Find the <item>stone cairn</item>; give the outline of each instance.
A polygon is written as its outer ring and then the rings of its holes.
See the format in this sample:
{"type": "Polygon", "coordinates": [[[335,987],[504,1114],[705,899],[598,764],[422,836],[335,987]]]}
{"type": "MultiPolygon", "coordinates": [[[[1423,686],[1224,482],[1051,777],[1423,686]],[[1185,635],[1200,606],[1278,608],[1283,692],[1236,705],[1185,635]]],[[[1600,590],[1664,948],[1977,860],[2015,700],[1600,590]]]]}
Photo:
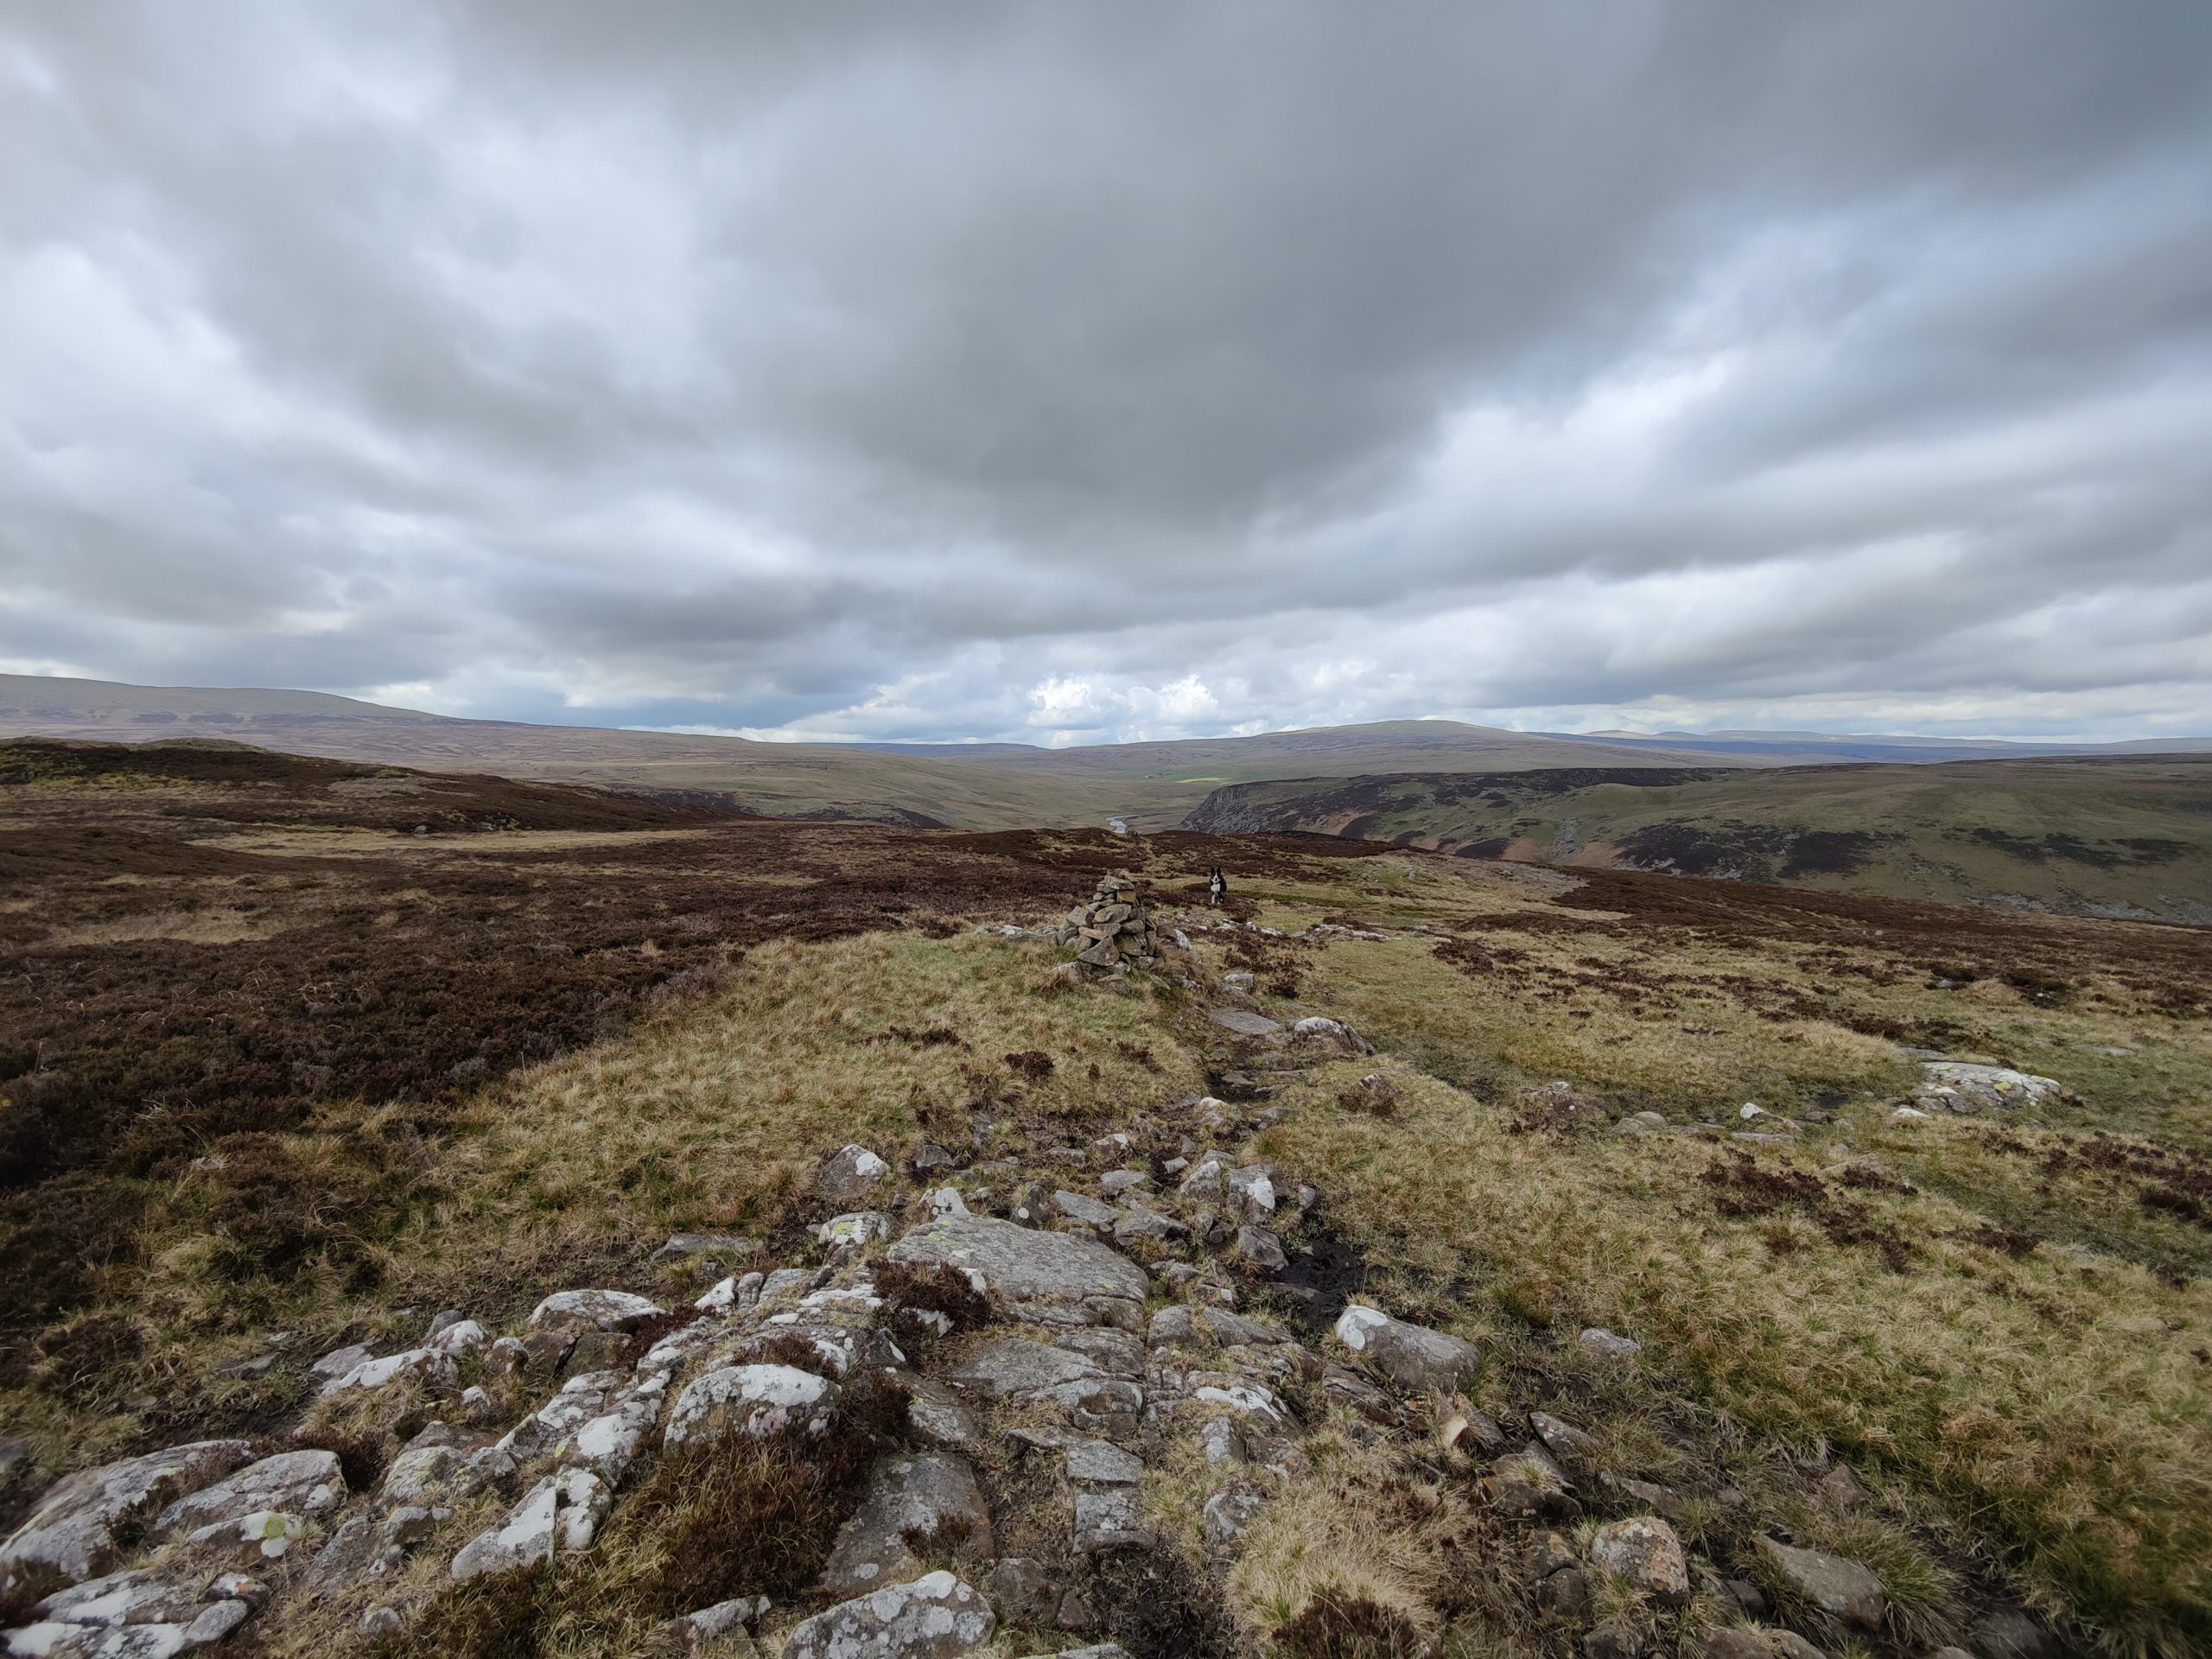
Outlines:
{"type": "Polygon", "coordinates": [[[1071,910],[1058,932],[1062,947],[1076,949],[1077,963],[1110,972],[1124,972],[1130,967],[1148,970],[1155,966],[1160,955],[1160,941],[1145,907],[1136,899],[1136,883],[1127,874],[1116,872],[1101,878],[1090,902],[1071,910]]]}

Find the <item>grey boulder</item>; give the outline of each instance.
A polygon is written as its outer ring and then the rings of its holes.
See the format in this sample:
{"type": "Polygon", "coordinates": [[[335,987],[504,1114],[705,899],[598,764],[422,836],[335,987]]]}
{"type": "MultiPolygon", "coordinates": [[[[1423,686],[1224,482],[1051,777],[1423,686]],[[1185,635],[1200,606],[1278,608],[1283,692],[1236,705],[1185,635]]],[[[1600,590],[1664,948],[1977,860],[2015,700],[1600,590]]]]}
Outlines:
{"type": "Polygon", "coordinates": [[[942,1569],[909,1583],[885,1587],[836,1605],[802,1622],[791,1633],[784,1649],[784,1659],[945,1659],[975,1650],[988,1642],[997,1623],[990,1607],[976,1588],[942,1569]]]}
{"type": "Polygon", "coordinates": [[[890,1457],[878,1464],[855,1512],[841,1529],[823,1575],[823,1586],[834,1593],[850,1595],[920,1577],[926,1567],[912,1548],[935,1540],[951,1554],[988,1560],[995,1554],[989,1515],[968,1460],[957,1456],[937,1453],[890,1457]]]}
{"type": "Polygon", "coordinates": [[[887,1252],[893,1262],[963,1268],[992,1296],[1019,1314],[1052,1323],[1119,1323],[1138,1317],[1149,1288],[1146,1274],[1135,1262],[1094,1239],[1026,1228],[991,1217],[970,1215],[938,1217],[906,1234],[887,1252]]]}
{"type": "Polygon", "coordinates": [[[839,1395],[838,1385],[811,1372],[781,1364],[745,1364],[706,1372],[686,1386],[672,1408],[664,1438],[670,1447],[710,1443],[733,1432],[760,1439],[774,1435],[794,1425],[803,1425],[810,1434],[824,1432],[839,1395]]]}
{"type": "Polygon", "coordinates": [[[529,1317],[526,1325],[532,1329],[588,1328],[605,1332],[630,1331],[646,1319],[658,1315],[664,1311],[646,1297],[617,1290],[586,1288],[556,1293],[542,1300],[529,1317]]]}
{"type": "Polygon", "coordinates": [[[596,1475],[585,1469],[567,1469],[544,1478],[510,1510],[499,1526],[478,1535],[457,1553],[451,1564],[451,1574],[456,1580],[549,1560],[557,1552],[575,1552],[588,1547],[611,1503],[611,1491],[596,1475]]]}
{"type": "Polygon", "coordinates": [[[1375,1308],[1356,1304],[1346,1306],[1336,1323],[1336,1336],[1349,1351],[1370,1359],[1393,1382],[1408,1390],[1447,1392],[1468,1387],[1479,1371],[1482,1357],[1474,1344],[1459,1338],[1390,1318],[1375,1308]]]}
{"type": "Polygon", "coordinates": [[[1779,1578],[1799,1597],[1830,1616],[1862,1629],[1878,1627],[1886,1610],[1885,1591],[1879,1579],[1862,1563],[1817,1551],[1784,1545],[1770,1538],[1760,1537],[1757,1547],[1779,1578]]]}

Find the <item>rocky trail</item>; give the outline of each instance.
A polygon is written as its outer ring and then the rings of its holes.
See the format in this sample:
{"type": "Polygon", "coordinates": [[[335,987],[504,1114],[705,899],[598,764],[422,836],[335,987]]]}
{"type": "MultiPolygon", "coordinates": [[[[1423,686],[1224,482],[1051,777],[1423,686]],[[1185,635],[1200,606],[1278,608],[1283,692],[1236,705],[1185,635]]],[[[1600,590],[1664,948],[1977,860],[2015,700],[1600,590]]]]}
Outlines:
{"type": "MultiPolygon", "coordinates": [[[[1357,1030],[1323,1015],[1281,1025],[1253,1002],[1249,973],[1202,984],[1185,931],[1147,916],[1131,884],[1112,878],[1046,938],[1076,952],[1067,978],[1105,988],[1155,973],[1198,992],[1190,1016],[1225,1091],[1165,1102],[1078,1144],[978,1109],[969,1146],[925,1143],[898,1164],[858,1144],[830,1155],[817,1174],[818,1224],[803,1251],[727,1235],[677,1234],[656,1261],[705,1288],[685,1301],[605,1287],[555,1287],[510,1332],[454,1308],[427,1320],[411,1346],[339,1349],[315,1363],[321,1394],[288,1440],[200,1440],[67,1476],[0,1549],[16,1627],[3,1637],[10,1655],[158,1659],[223,1644],[251,1652],[262,1630],[321,1629],[333,1651],[460,1652],[442,1611],[473,1583],[568,1572],[607,1551],[683,1471],[712,1471],[749,1446],[849,1474],[827,1550],[795,1589],[738,1593],[664,1618],[634,1651],[817,1659],[924,1659],[980,1651],[1087,1659],[1252,1651],[1222,1595],[1250,1530],[1312,1474],[1322,1446],[1379,1448],[1469,1494],[1538,1649],[1616,1659],[1674,1651],[1706,1659],[1802,1659],[1861,1643],[1898,1652],[1881,1578],[1866,1564],[1763,1535],[1749,1560],[1702,1556],[1675,1524],[1690,1503],[1745,1503],[1718,1473],[1695,1495],[1628,1473],[1603,1421],[1573,1422],[1535,1406],[1494,1416],[1471,1402],[1484,1346],[1363,1301],[1357,1257],[1331,1241],[1325,1192],[1248,1151],[1283,1079],[1370,1051],[1357,1030]],[[1196,1512],[1200,1550],[1160,1515],[1162,1507],[1196,1512]],[[357,1441],[373,1432],[399,1446],[364,1469],[357,1441]]],[[[1326,1605],[1274,1635],[1281,1651],[1317,1655],[1438,1653],[1432,1637],[1384,1608],[1326,1605]]],[[[1933,1061],[1911,1113],[1999,1104],[2056,1083],[1933,1061]]],[[[1801,1130],[1748,1104],[1738,1122],[1676,1126],[1649,1114],[1616,1125],[1624,1135],[1689,1133],[1755,1144],[1801,1130]]],[[[1975,1634],[1981,1659],[2059,1652],[2024,1614],[2000,1609],[1975,1634]]],[[[1635,1335],[1589,1328],[1573,1339],[1589,1364],[1633,1370],[1647,1359],[1635,1335]]],[[[778,1539],[722,1539],[721,1580],[766,1582],[778,1539]]],[[[1864,1496],[1850,1468],[1808,1466],[1808,1490],[1847,1508],[1864,1496]]],[[[1382,1061],[1356,1087],[1379,1104],[1396,1088],[1382,1061]]],[[[1527,1106],[1556,1115],[1582,1109],[1563,1084],[1527,1106]]]]}

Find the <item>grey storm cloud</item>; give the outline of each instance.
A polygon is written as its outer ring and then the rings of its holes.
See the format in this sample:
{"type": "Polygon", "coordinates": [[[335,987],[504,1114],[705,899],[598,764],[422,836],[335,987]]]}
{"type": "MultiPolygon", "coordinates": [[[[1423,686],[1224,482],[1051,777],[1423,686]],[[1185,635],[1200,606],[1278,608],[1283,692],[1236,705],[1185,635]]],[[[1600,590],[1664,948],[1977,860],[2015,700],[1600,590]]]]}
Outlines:
{"type": "Polygon", "coordinates": [[[152,681],[306,684],[467,713],[816,734],[1089,741],[1438,713],[1540,726],[1749,722],[2141,736],[2212,727],[2212,11],[2181,0],[1815,7],[1202,3],[1182,7],[510,3],[23,3],[0,12],[0,667],[152,681]]]}

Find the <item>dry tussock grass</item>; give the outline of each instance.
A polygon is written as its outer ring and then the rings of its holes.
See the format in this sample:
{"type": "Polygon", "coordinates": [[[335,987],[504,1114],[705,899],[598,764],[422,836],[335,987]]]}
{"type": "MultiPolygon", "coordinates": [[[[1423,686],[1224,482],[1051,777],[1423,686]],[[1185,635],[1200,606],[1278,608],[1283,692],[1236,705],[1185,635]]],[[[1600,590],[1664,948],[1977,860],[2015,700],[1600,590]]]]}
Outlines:
{"type": "Polygon", "coordinates": [[[1031,985],[1043,962],[998,942],[876,933],[812,946],[779,943],[760,948],[710,996],[638,1033],[525,1072],[467,1112],[443,1178],[454,1193],[418,1237],[416,1262],[460,1252],[536,1250],[548,1236],[655,1239],[677,1228],[760,1227],[805,1197],[815,1165],[840,1144],[860,1140],[894,1160],[931,1135],[964,1141],[974,1103],[1096,1122],[1200,1086],[1203,1078],[1187,1055],[1147,1067],[1128,1056],[1154,1028],[1145,998],[1039,999],[1031,985]],[[1000,1057],[1031,1052],[1056,1058],[1051,1071],[1023,1076],[1000,1057]],[[898,1033],[955,1032],[960,1042],[903,1040],[898,1033]]]}

